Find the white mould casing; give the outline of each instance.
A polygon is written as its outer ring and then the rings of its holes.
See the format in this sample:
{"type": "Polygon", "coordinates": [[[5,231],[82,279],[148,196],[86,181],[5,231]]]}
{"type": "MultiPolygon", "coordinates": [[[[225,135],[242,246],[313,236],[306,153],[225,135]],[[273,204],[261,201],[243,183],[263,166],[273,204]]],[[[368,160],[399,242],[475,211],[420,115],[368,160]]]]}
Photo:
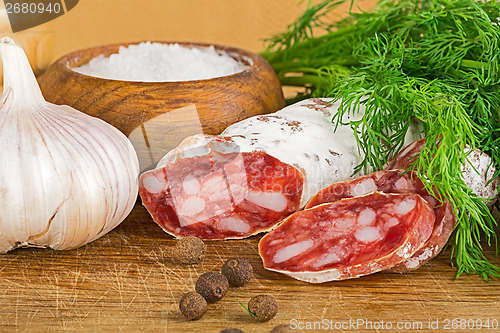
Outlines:
{"type": "MultiPolygon", "coordinates": [[[[500,181],[499,176],[493,179],[496,169],[490,156],[476,148],[472,150],[467,146],[464,151],[466,155],[466,163],[461,167],[463,179],[466,186],[470,188],[474,194],[483,199],[491,199],[484,202],[490,209],[495,202],[499,191],[500,181]]],[[[414,159],[420,152],[425,143],[425,138],[414,141],[406,146],[392,159],[388,162],[384,169],[406,169],[410,167],[414,159]]]]}
{"type": "Polygon", "coordinates": [[[500,179],[497,177],[493,179],[494,174],[497,169],[493,166],[491,157],[477,149],[472,151],[468,150],[467,162],[462,168],[463,179],[465,183],[479,198],[490,199],[484,203],[490,208],[494,206],[499,190],[500,179]]]}

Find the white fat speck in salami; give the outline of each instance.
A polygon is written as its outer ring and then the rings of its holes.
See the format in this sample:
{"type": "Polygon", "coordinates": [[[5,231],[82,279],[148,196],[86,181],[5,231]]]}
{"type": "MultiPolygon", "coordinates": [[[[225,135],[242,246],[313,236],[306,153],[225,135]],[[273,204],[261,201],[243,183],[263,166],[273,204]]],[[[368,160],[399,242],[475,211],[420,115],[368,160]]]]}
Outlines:
{"type": "Polygon", "coordinates": [[[152,174],[147,176],[142,179],[143,186],[147,187],[150,192],[154,194],[160,193],[161,192],[165,190],[166,186],[166,182],[165,182],[162,174],[152,175],[154,174],[152,174]]]}
{"type": "Polygon", "coordinates": [[[370,178],[365,178],[359,182],[354,185],[351,189],[351,195],[349,196],[360,196],[377,190],[378,189],[376,184],[375,183],[374,179],[370,178]]]}
{"type": "Polygon", "coordinates": [[[330,264],[334,264],[339,262],[342,260],[342,256],[341,258],[342,251],[336,247],[335,252],[324,254],[319,260],[312,264],[313,267],[319,267],[330,264]]]}
{"type": "MultiPolygon", "coordinates": [[[[402,194],[387,194],[380,192],[373,192],[367,195],[344,199],[319,205],[293,214],[275,229],[263,237],[259,243],[259,252],[266,269],[283,273],[299,280],[316,283],[354,278],[389,268],[404,261],[415,253],[425,244],[433,229],[435,218],[433,208],[419,195],[414,193],[402,194]],[[338,229],[334,227],[335,223],[319,227],[319,223],[330,220],[336,221],[343,216],[354,216],[358,216],[353,226],[348,229],[338,229]],[[361,212],[368,209],[375,213],[372,223],[368,225],[359,223],[361,212]],[[397,213],[393,210],[404,202],[404,213],[397,213]],[[398,223],[393,223],[392,218],[397,219],[398,223]]],[[[365,212],[366,216],[373,214],[365,212]]]]}
{"type": "Polygon", "coordinates": [[[333,220],[333,223],[334,227],[340,230],[346,230],[352,228],[355,224],[355,219],[353,218],[337,218],[333,220]]]}
{"type": "Polygon", "coordinates": [[[229,218],[225,218],[221,219],[220,223],[220,227],[222,230],[226,230],[235,232],[244,233],[248,232],[250,230],[250,226],[239,218],[235,217],[227,217],[229,218]]]}
{"type": "Polygon", "coordinates": [[[285,197],[281,193],[269,192],[249,191],[245,199],[261,207],[272,210],[277,212],[281,212],[285,210],[287,206],[287,201],[285,197]]]}
{"type": "Polygon", "coordinates": [[[315,244],[312,240],[305,240],[288,246],[279,250],[274,256],[274,262],[279,263],[290,259],[302,253],[310,248],[315,244]]]}
{"type": "Polygon", "coordinates": [[[178,210],[179,214],[180,215],[190,217],[199,213],[205,208],[205,201],[202,199],[196,196],[193,196],[189,197],[180,203],[180,206],[178,210]]]}
{"type": "MultiPolygon", "coordinates": [[[[183,189],[185,193],[191,195],[199,193],[201,188],[199,181],[194,177],[190,175],[184,179],[183,185],[183,189]]],[[[163,184],[163,189],[165,186],[165,184],[163,184]]]]}
{"type": "Polygon", "coordinates": [[[360,229],[359,229],[355,232],[355,236],[358,241],[366,243],[373,242],[381,238],[382,237],[378,228],[374,227],[367,226],[360,229]]]}
{"type": "MultiPolygon", "coordinates": [[[[434,208],[434,212],[436,217],[434,227],[431,235],[424,246],[415,253],[415,257],[407,265],[406,261],[396,265],[388,270],[395,272],[403,272],[415,269],[421,266],[434,257],[439,254],[446,244],[453,230],[456,223],[456,216],[449,201],[441,202],[429,194],[425,187],[424,183],[417,177],[416,173],[398,169],[394,170],[384,170],[375,172],[356,179],[339,182],[327,187],[320,191],[307,203],[306,208],[310,208],[322,204],[336,201],[354,196],[352,189],[363,183],[369,183],[368,179],[374,182],[376,186],[376,190],[386,193],[417,193],[427,201],[434,208]],[[414,263],[418,261],[418,266],[414,263]]],[[[386,217],[387,222],[384,231],[399,224],[399,220],[386,217]]],[[[409,208],[406,203],[398,209],[403,211],[409,208]]]]}
{"type": "Polygon", "coordinates": [[[402,201],[396,206],[395,211],[395,213],[403,215],[408,213],[409,212],[415,207],[416,203],[416,201],[414,200],[404,200],[406,201],[402,201]]]}
{"type": "Polygon", "coordinates": [[[397,188],[400,193],[405,193],[414,191],[415,190],[410,188],[410,184],[405,177],[399,177],[395,183],[396,190],[397,188]]]}
{"type": "Polygon", "coordinates": [[[376,216],[376,212],[373,210],[369,208],[366,208],[361,211],[358,216],[357,221],[359,225],[368,225],[375,221],[376,216]]]}
{"type": "Polygon", "coordinates": [[[385,225],[385,227],[389,229],[390,228],[399,224],[399,220],[396,218],[390,218],[385,225]]]}

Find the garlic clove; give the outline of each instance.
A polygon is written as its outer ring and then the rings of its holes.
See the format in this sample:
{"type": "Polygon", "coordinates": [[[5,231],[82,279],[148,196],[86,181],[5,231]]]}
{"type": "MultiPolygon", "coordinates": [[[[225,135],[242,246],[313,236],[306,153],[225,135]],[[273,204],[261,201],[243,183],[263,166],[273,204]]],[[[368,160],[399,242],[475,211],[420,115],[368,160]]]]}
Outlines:
{"type": "Polygon", "coordinates": [[[21,246],[36,246],[63,249],[75,248],[101,237],[122,222],[132,209],[136,201],[138,191],[137,182],[139,167],[137,156],[131,143],[120,131],[103,121],[80,112],[68,106],[60,106],[45,102],[22,48],[9,38],[1,38],[0,49],[4,65],[4,92],[0,100],[0,204],[0,253],[21,246]]]}

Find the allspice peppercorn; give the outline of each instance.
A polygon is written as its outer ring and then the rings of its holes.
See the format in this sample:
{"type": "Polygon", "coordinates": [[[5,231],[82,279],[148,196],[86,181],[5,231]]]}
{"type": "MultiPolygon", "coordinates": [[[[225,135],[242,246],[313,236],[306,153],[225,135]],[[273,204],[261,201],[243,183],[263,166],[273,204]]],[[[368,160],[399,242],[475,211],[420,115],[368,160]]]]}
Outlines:
{"type": "Polygon", "coordinates": [[[218,272],[206,272],[200,276],[196,282],[195,287],[196,292],[202,295],[208,303],[214,303],[218,301],[223,298],[226,294],[228,290],[229,286],[229,282],[225,276],[218,272]]]}
{"type": "Polygon", "coordinates": [[[254,314],[256,319],[260,321],[268,321],[276,315],[278,311],[278,307],[277,303],[273,297],[269,295],[258,295],[252,298],[251,298],[248,304],[248,310],[253,314],[254,314]]]}
{"type": "Polygon", "coordinates": [[[224,276],[228,279],[230,285],[240,287],[247,283],[250,279],[253,273],[253,269],[250,263],[247,259],[243,258],[229,258],[223,265],[221,271],[224,276]]]}
{"type": "Polygon", "coordinates": [[[174,247],[173,252],[174,257],[180,262],[186,264],[194,264],[199,262],[204,251],[205,247],[204,242],[200,239],[196,237],[192,236],[188,236],[179,239],[174,247]]]}
{"type": "Polygon", "coordinates": [[[195,320],[199,319],[206,313],[208,305],[204,297],[196,292],[187,292],[181,299],[179,303],[179,308],[182,314],[191,320],[195,320]]]}

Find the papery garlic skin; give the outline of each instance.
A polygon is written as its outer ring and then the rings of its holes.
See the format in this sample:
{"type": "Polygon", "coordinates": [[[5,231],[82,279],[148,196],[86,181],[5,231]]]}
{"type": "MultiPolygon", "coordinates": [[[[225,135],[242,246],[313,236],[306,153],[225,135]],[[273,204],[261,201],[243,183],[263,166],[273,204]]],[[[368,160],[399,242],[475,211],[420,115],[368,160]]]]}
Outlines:
{"type": "Polygon", "coordinates": [[[137,199],[139,167],[137,155],[132,145],[125,135],[108,123],[80,112],[68,106],[58,106],[45,101],[22,48],[9,38],[1,38],[0,49],[4,65],[4,91],[0,101],[0,253],[22,246],[50,247],[54,249],[70,249],[84,245],[104,235],[124,220],[132,209],[137,199]]]}

